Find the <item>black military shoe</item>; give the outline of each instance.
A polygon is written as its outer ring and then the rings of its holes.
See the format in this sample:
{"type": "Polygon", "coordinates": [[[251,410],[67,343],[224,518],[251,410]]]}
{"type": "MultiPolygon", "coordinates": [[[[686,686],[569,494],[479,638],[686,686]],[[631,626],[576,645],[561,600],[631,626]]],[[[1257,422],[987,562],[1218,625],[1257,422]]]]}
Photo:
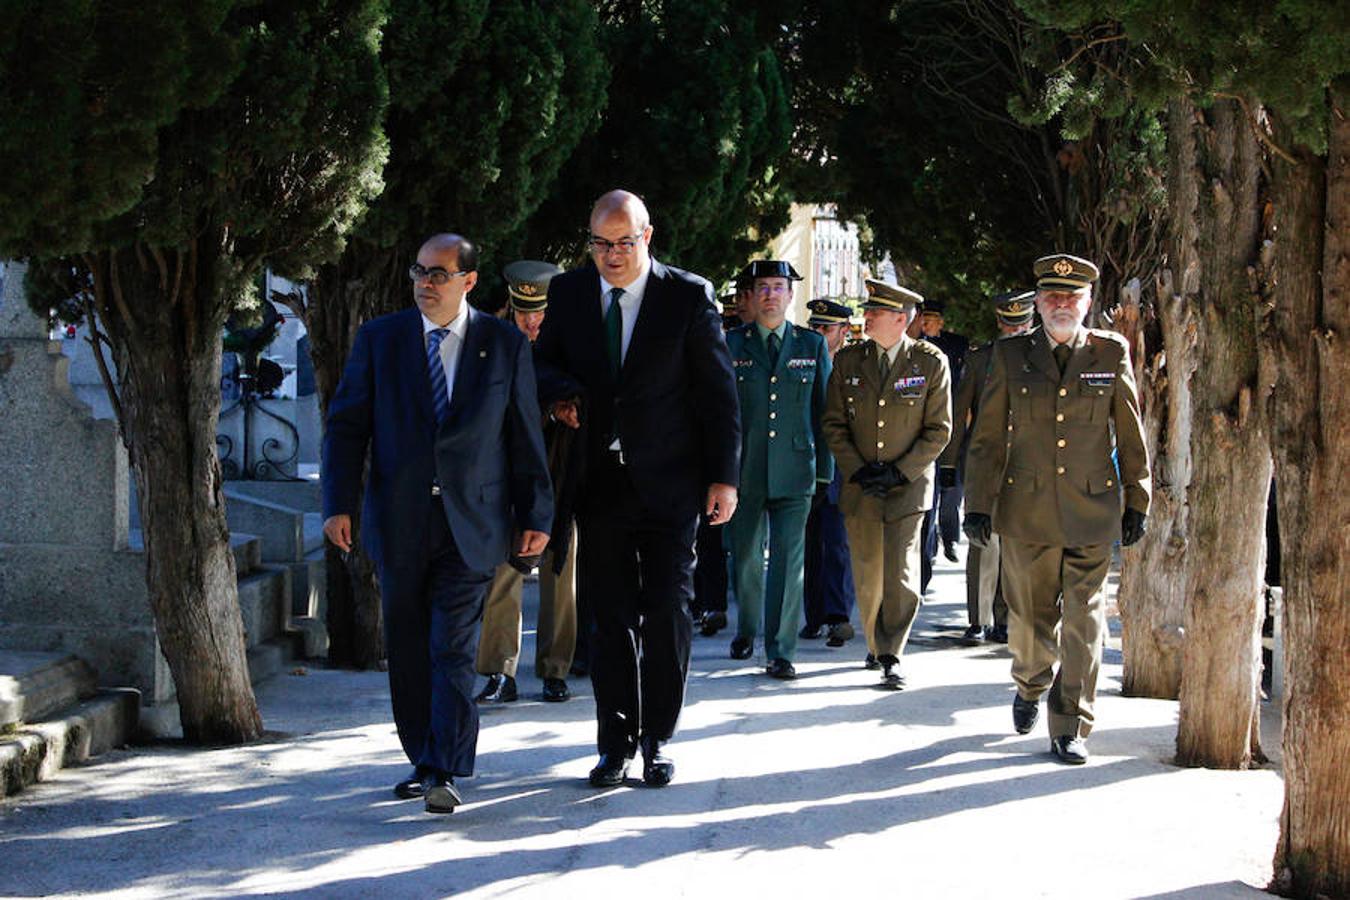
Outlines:
{"type": "Polygon", "coordinates": [[[433,774],[426,777],[425,808],[427,812],[439,814],[451,814],[458,805],[462,804],[462,799],[451,778],[438,774],[433,774]]]}
{"type": "Polygon", "coordinates": [[[675,768],[673,761],[661,752],[661,743],[649,738],[643,738],[641,744],[643,759],[643,782],[650,787],[664,787],[672,781],[675,768]]]}
{"type": "Polygon", "coordinates": [[[798,676],[795,668],[791,662],[782,658],[775,658],[769,662],[766,668],[766,672],[769,676],[780,679],[789,680],[794,679],[798,676]]]}
{"type": "Polygon", "coordinates": [[[730,656],[732,659],[741,660],[749,659],[753,653],[753,639],[737,636],[732,642],[730,648],[730,656]]]}
{"type": "Polygon", "coordinates": [[[492,674],[489,678],[484,688],[475,698],[477,703],[500,703],[513,702],[518,699],[518,692],[515,680],[512,676],[503,674],[492,674]]]}
{"type": "Polygon", "coordinates": [[[1012,710],[1014,727],[1018,734],[1027,734],[1033,729],[1038,719],[1039,711],[1039,702],[1022,699],[1020,694],[1014,697],[1012,710]]]}
{"type": "Polygon", "coordinates": [[[626,776],[629,759],[621,754],[602,754],[597,764],[589,773],[589,782],[592,787],[614,787],[622,784],[626,776]]]}
{"type": "Polygon", "coordinates": [[[881,667],[875,655],[870,652],[866,654],[863,665],[866,670],[879,670],[881,667]]]}
{"type": "Polygon", "coordinates": [[[955,562],[959,559],[953,542],[943,542],[943,552],[945,557],[948,561],[955,562]]]}
{"type": "Polygon", "coordinates": [[[546,702],[564,702],[570,698],[570,691],[565,681],[559,678],[544,678],[541,698],[546,702]]]}
{"type": "Polygon", "coordinates": [[[393,791],[396,797],[400,799],[413,799],[423,797],[425,793],[424,775],[422,771],[415,769],[408,777],[395,785],[393,791]]]}
{"type": "Polygon", "coordinates": [[[987,636],[990,641],[997,643],[1004,644],[1008,644],[1008,630],[1006,625],[1000,625],[996,624],[989,629],[987,636]]]}
{"type": "Polygon", "coordinates": [[[852,626],[848,621],[829,624],[829,636],[825,644],[829,647],[834,648],[842,647],[856,635],[852,626]]]}
{"type": "Polygon", "coordinates": [[[905,680],[900,668],[900,662],[897,657],[890,655],[881,655],[877,658],[882,670],[880,686],[886,689],[899,691],[904,689],[905,680]]]}
{"type": "Polygon", "coordinates": [[[812,625],[807,624],[799,631],[798,635],[799,639],[812,640],[820,639],[823,635],[825,629],[820,625],[812,625]]]}
{"type": "Polygon", "coordinates": [[[717,611],[710,611],[703,614],[700,621],[700,633],[702,636],[709,637],[713,636],[723,629],[727,627],[728,622],[727,617],[725,612],[717,611]]]}
{"type": "Polygon", "coordinates": [[[965,631],[960,639],[961,643],[967,646],[981,646],[985,641],[987,636],[987,632],[984,626],[976,625],[971,625],[965,631]]]}
{"type": "Polygon", "coordinates": [[[1081,765],[1088,762],[1089,755],[1085,740],[1076,736],[1062,735],[1052,739],[1051,746],[1052,753],[1062,762],[1072,765],[1081,765]]]}

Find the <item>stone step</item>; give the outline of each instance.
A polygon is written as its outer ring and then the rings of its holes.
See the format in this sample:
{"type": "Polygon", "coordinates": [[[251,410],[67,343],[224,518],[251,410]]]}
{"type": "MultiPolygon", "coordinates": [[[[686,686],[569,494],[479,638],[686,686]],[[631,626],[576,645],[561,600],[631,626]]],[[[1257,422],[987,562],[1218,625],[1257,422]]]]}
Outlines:
{"type": "Polygon", "coordinates": [[[260,539],[262,559],[267,562],[298,562],[305,556],[305,512],[240,492],[233,486],[238,482],[228,482],[225,487],[227,523],[231,532],[255,535],[260,539]]]}
{"type": "Polygon", "coordinates": [[[322,496],[320,482],[316,474],[311,477],[302,477],[296,481],[232,480],[226,483],[227,491],[233,495],[242,495],[262,500],[303,512],[319,512],[322,507],[322,496]]]}
{"type": "Polygon", "coordinates": [[[261,550],[261,539],[255,535],[239,532],[230,534],[231,547],[235,558],[236,572],[237,577],[242,577],[253,572],[260,566],[262,561],[261,550]]]}
{"type": "Polygon", "coordinates": [[[136,731],[140,707],[140,693],[129,688],[98,691],[92,698],[69,705],[46,719],[21,726],[0,736],[0,799],[15,794],[37,781],[46,780],[61,768],[83,762],[112,748],[124,745],[136,731]]]}
{"type": "Polygon", "coordinates": [[[238,580],[238,593],[247,647],[251,648],[259,644],[282,636],[286,630],[290,615],[291,573],[288,566],[283,565],[261,564],[256,571],[238,580]]]}
{"type": "Polygon", "coordinates": [[[17,723],[38,721],[56,710],[67,707],[96,693],[96,673],[86,662],[70,654],[20,651],[0,651],[0,729],[17,723]]]}

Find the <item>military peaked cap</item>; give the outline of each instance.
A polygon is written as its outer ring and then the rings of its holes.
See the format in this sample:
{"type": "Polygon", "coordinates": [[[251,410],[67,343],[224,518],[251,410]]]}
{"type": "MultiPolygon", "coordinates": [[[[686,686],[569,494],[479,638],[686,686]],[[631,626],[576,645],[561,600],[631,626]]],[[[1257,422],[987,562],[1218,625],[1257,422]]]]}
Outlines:
{"type": "Polygon", "coordinates": [[[885,282],[869,278],[864,281],[869,296],[863,304],[863,309],[876,309],[907,313],[912,313],[912,307],[923,302],[923,297],[915,291],[885,282]]]}
{"type": "Polygon", "coordinates": [[[520,260],[511,263],[504,268],[503,275],[507,281],[511,308],[520,312],[534,312],[546,309],[548,287],[553,277],[563,271],[559,266],[550,263],[533,260],[520,260]]]}
{"type": "Polygon", "coordinates": [[[1020,325],[1030,320],[1034,311],[1034,291],[1010,291],[996,295],[993,299],[996,315],[1001,322],[1011,325],[1020,325]]]}
{"type": "Polygon", "coordinates": [[[817,298],[806,304],[810,314],[807,326],[847,324],[852,313],[849,307],[841,303],[833,301],[827,298],[817,298]]]}
{"type": "Polygon", "coordinates": [[[945,316],[945,302],[937,299],[926,299],[922,301],[922,314],[933,314],[941,316],[945,316]]]}
{"type": "Polygon", "coordinates": [[[1088,260],[1062,253],[1058,253],[1038,258],[1033,266],[1037,290],[1062,290],[1075,291],[1089,286],[1098,279],[1099,273],[1098,267],[1088,260]]]}

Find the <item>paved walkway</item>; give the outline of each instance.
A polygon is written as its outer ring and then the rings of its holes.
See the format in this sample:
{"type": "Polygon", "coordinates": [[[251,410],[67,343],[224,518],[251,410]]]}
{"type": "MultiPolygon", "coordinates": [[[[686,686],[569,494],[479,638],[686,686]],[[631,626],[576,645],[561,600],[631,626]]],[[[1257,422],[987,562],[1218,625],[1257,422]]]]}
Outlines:
{"type": "MultiPolygon", "coordinates": [[[[963,575],[943,562],[905,660],[909,689],[899,694],[875,691],[859,639],[840,651],[803,641],[799,680],[784,685],[760,674],[763,664],[728,660],[728,637],[696,638],[686,713],[671,753],[679,769],[670,788],[593,791],[583,781],[593,761],[593,707],[588,684],[577,682],[571,703],[543,704],[534,677],[522,677],[523,700],[484,714],[477,778],[465,782],[466,805],[451,816],[427,816],[417,801],[397,802],[389,789],[406,771],[392,726],[384,675],[317,670],[276,678],[258,692],[270,739],[249,747],[193,752],[171,744],[116,751],[0,804],[0,895],[211,897],[271,894],[306,897],[686,897],[858,898],[885,897],[1256,897],[1269,875],[1283,790],[1277,771],[1211,772],[1170,766],[1177,704],[1119,697],[1119,654],[1107,655],[1091,765],[1070,769],[1051,760],[1044,732],[1021,738],[1010,731],[1008,657],[1003,647],[962,648],[952,640],[964,624],[963,575]]],[[[1278,750],[1278,720],[1267,712],[1265,747],[1278,750]]]]}

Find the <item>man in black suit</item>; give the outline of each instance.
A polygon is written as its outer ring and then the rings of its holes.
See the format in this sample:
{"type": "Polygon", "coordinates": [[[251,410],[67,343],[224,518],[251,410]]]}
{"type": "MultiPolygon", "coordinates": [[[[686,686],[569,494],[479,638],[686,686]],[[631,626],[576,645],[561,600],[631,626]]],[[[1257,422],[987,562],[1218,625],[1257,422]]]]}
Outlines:
{"type": "MultiPolygon", "coordinates": [[[[589,401],[586,483],[578,501],[578,595],[589,600],[595,621],[591,674],[597,706],[599,762],[589,775],[593,786],[618,786],[638,749],[644,754],[643,780],[654,787],[668,784],[675,768],[661,748],[673,735],[683,701],[692,629],[688,605],[693,593],[695,531],[701,512],[714,525],[730,520],[736,505],[740,439],[739,413],[733,373],[709,282],[651,259],[649,247],[653,231],[645,204],[631,192],[613,191],[599,198],[589,219],[591,263],[556,277],[550,285],[550,311],[536,345],[537,359],[581,384],[589,401]]],[[[576,415],[563,403],[553,410],[558,418],[576,415]]]]}
{"type": "Polygon", "coordinates": [[[360,327],[329,411],[324,439],[322,480],[325,536],[345,553],[352,546],[352,522],[368,447],[371,455],[360,534],[380,577],[392,704],[400,741],[415,770],[394,788],[400,798],[424,797],[427,812],[449,813],[462,801],[452,779],[473,773],[479,723],[473,695],[476,628],[494,568],[514,549],[522,556],[538,555],[547,546],[553,503],[542,438],[530,344],[514,326],[471,309],[466,296],[476,283],[476,248],[459,235],[442,234],[428,239],[409,271],[417,308],[373,319],[360,327]]]}

